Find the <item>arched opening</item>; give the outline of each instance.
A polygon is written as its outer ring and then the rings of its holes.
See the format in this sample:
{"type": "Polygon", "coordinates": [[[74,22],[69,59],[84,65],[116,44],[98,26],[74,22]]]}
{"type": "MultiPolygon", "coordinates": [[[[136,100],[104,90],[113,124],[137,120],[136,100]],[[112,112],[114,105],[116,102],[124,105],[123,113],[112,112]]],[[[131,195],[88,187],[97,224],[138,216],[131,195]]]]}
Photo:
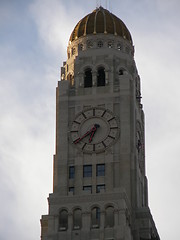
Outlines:
{"type": "Polygon", "coordinates": [[[122,68],[121,67],[118,71],[118,75],[120,76],[123,75],[127,75],[128,73],[126,69],[122,68]]]}
{"type": "Polygon", "coordinates": [[[69,73],[67,77],[67,81],[68,79],[70,81],[70,85],[73,86],[74,86],[74,76],[73,75],[69,73]]]}
{"type": "Polygon", "coordinates": [[[73,213],[73,229],[81,229],[82,225],[82,213],[81,209],[77,208],[79,209],[75,209],[73,213]]]}
{"type": "Polygon", "coordinates": [[[98,70],[97,77],[97,84],[98,88],[100,86],[105,86],[105,69],[102,67],[101,66],[98,70]]]}
{"type": "Polygon", "coordinates": [[[94,207],[91,212],[91,224],[92,228],[99,228],[100,226],[100,208],[96,207],[94,207]]]}
{"type": "Polygon", "coordinates": [[[124,70],[123,69],[119,69],[118,75],[124,75],[124,70]]]}
{"type": "Polygon", "coordinates": [[[68,211],[64,209],[60,211],[59,218],[59,229],[60,231],[64,231],[68,229],[68,211]]]}
{"type": "Polygon", "coordinates": [[[111,206],[110,206],[106,208],[105,215],[105,226],[108,227],[113,227],[114,225],[114,208],[111,206]]]}
{"type": "Polygon", "coordinates": [[[85,88],[92,87],[92,70],[89,68],[85,70],[84,79],[84,86],[85,88]]]}

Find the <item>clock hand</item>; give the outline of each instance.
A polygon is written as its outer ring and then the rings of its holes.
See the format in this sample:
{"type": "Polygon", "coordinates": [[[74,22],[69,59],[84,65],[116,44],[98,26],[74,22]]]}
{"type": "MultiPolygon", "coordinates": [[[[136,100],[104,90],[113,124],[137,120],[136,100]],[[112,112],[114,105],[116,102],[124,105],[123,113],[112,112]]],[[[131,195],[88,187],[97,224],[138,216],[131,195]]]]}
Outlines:
{"type": "Polygon", "coordinates": [[[93,128],[92,127],[92,132],[89,139],[89,143],[91,143],[92,140],[94,135],[97,130],[98,127],[99,129],[100,125],[99,124],[95,124],[93,128]]]}
{"type": "Polygon", "coordinates": [[[79,142],[84,138],[89,135],[92,131],[93,130],[90,130],[87,132],[81,137],[76,140],[75,140],[74,144],[75,142],[75,144],[79,142]]]}
{"type": "Polygon", "coordinates": [[[74,142],[75,144],[79,142],[84,138],[90,134],[94,129],[94,126],[93,128],[86,132],[83,136],[79,138],[74,142]]]}
{"type": "MultiPolygon", "coordinates": [[[[92,127],[94,128],[92,128],[88,131],[81,137],[74,141],[75,145],[76,144],[81,141],[81,140],[87,136],[91,133],[92,133],[95,131],[96,131],[96,130],[99,126],[100,125],[96,124],[92,127]]],[[[93,134],[91,134],[91,135],[92,135],[93,134]]]]}

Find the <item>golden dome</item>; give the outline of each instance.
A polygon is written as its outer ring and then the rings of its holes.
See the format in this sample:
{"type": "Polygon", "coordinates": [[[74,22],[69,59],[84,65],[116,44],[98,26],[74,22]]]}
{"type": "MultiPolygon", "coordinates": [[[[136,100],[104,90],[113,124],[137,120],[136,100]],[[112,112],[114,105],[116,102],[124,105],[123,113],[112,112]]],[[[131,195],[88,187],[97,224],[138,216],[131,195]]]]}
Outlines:
{"type": "Polygon", "coordinates": [[[99,7],[79,21],[72,32],[69,40],[72,42],[73,41],[82,36],[85,36],[91,34],[98,34],[100,33],[117,35],[122,37],[128,41],[132,44],[132,40],[131,35],[125,24],[117,17],[111,13],[107,10],[101,7],[99,7]]]}

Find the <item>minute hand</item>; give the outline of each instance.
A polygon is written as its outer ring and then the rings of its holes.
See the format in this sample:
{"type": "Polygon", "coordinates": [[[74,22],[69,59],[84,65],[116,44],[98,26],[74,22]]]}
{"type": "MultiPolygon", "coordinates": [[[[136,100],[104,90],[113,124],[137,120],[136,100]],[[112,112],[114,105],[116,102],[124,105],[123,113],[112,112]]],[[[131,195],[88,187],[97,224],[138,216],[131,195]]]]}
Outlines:
{"type": "Polygon", "coordinates": [[[97,129],[96,127],[93,127],[92,132],[89,139],[89,143],[91,143],[92,140],[95,133],[97,129]]]}
{"type": "Polygon", "coordinates": [[[79,138],[74,142],[75,144],[79,142],[84,138],[90,134],[92,131],[93,133],[94,128],[93,126],[93,128],[86,132],[83,136],[79,138]]]}
{"type": "Polygon", "coordinates": [[[97,130],[98,127],[99,129],[100,125],[99,124],[95,124],[93,128],[92,127],[92,132],[89,139],[89,143],[91,143],[92,140],[94,135],[97,130]]]}

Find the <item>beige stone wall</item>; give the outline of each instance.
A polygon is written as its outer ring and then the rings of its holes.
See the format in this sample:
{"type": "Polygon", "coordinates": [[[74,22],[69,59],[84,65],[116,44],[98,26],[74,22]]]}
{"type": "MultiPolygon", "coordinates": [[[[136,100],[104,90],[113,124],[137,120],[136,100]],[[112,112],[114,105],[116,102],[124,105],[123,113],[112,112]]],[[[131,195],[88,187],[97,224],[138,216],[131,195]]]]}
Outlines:
{"type": "Polygon", "coordinates": [[[61,69],[61,75],[62,81],[58,82],[56,104],[56,153],[54,157],[54,175],[53,192],[49,197],[49,212],[47,216],[42,216],[41,222],[42,230],[42,240],[111,240],[138,240],[142,237],[150,238],[151,234],[158,236],[157,231],[148,207],[147,186],[147,179],[145,173],[145,165],[144,116],[141,101],[140,81],[134,59],[134,48],[126,40],[114,35],[100,35],[94,36],[83,37],[69,44],[67,51],[68,53],[68,58],[61,69]],[[77,115],[85,109],[92,108],[99,107],[111,111],[118,121],[119,135],[114,144],[101,153],[94,152],[90,154],[79,150],[72,142],[70,133],[72,124],[77,115]],[[104,67],[105,71],[105,86],[97,87],[97,71],[100,66],[104,67]],[[92,87],[84,88],[84,72],[87,67],[92,69],[92,87]],[[92,225],[93,217],[92,213],[94,208],[98,208],[100,212],[100,224],[96,227],[92,225]],[[107,207],[113,208],[113,217],[114,221],[113,226],[109,227],[106,226],[107,213],[107,207]],[[82,226],[74,226],[74,211],[78,209],[81,214],[82,226]],[[83,165],[92,165],[92,176],[87,178],[83,177],[83,165]],[[105,176],[96,176],[96,168],[97,164],[105,164],[105,176]],[[64,209],[64,218],[68,221],[65,227],[60,226],[60,215],[64,209]],[[69,177],[69,166],[75,166],[75,175],[71,180],[69,177]],[[100,184],[105,185],[105,189],[97,193],[96,188],[100,184]],[[92,190],[88,192],[83,190],[83,186],[91,186],[92,190]],[[98,48],[98,40],[103,41],[103,47],[98,48]],[[113,43],[112,47],[108,47],[109,40],[113,43]],[[74,192],[70,192],[70,188],[74,188],[74,192]],[[87,46],[91,41],[91,48],[87,46]]]}

